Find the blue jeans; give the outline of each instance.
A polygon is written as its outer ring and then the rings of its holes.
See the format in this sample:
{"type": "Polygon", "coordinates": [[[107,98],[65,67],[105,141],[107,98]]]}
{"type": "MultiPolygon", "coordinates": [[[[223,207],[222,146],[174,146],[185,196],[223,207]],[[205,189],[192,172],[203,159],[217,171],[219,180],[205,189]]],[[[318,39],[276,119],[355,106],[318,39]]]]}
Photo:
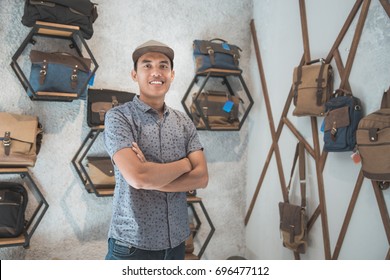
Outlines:
{"type": "Polygon", "coordinates": [[[112,238],[109,238],[108,243],[108,252],[105,258],[107,260],[184,260],[185,254],[185,242],[183,242],[175,248],[170,248],[168,249],[155,251],[138,249],[134,247],[112,238]]]}

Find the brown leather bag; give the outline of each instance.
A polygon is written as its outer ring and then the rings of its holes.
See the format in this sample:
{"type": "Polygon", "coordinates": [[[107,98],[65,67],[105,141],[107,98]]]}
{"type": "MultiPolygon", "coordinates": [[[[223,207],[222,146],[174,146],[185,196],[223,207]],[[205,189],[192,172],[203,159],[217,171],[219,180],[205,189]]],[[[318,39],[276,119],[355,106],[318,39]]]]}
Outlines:
{"type": "Polygon", "coordinates": [[[114,90],[112,89],[98,89],[88,88],[87,115],[87,123],[89,127],[93,127],[100,126],[104,125],[104,121],[105,115],[107,111],[114,107],[121,105],[127,102],[132,100],[136,94],[131,92],[114,90]]]}
{"type": "Polygon", "coordinates": [[[333,73],[332,66],[326,63],[321,59],[311,61],[307,64],[300,66],[294,68],[293,79],[294,101],[295,108],[293,112],[293,116],[323,116],[325,112],[325,104],[329,99],[333,91],[333,73]]]}
{"type": "MultiPolygon", "coordinates": [[[[88,174],[95,188],[115,188],[115,179],[114,168],[110,158],[109,157],[89,156],[87,158],[88,174]]],[[[85,187],[89,188],[91,187],[88,182],[85,187]]]]}
{"type": "Polygon", "coordinates": [[[287,192],[289,192],[292,179],[297,159],[299,156],[299,171],[301,194],[301,205],[296,205],[292,204],[288,201],[284,202],[279,202],[280,226],[280,230],[283,242],[283,246],[298,253],[305,253],[307,246],[307,226],[306,203],[306,194],[305,171],[305,161],[304,144],[300,142],[297,145],[293,166],[291,172],[290,181],[287,188],[287,192]]]}
{"type": "Polygon", "coordinates": [[[204,91],[197,95],[196,92],[193,96],[193,101],[191,107],[191,112],[193,121],[198,129],[225,130],[235,130],[239,128],[239,119],[238,119],[240,99],[223,91],[204,91]],[[225,111],[224,106],[228,101],[232,106],[229,112],[225,111]]]}
{"type": "Polygon", "coordinates": [[[360,120],[356,134],[357,144],[359,154],[360,154],[362,166],[362,171],[365,177],[377,181],[385,181],[390,182],[390,104],[386,104],[390,97],[390,90],[389,90],[383,94],[381,109],[371,113],[364,117],[360,120]]]}
{"type": "Polygon", "coordinates": [[[1,143],[0,154],[0,167],[21,167],[34,166],[35,164],[40,147],[42,136],[42,129],[37,116],[24,115],[5,112],[0,112],[0,139],[1,143]]]}

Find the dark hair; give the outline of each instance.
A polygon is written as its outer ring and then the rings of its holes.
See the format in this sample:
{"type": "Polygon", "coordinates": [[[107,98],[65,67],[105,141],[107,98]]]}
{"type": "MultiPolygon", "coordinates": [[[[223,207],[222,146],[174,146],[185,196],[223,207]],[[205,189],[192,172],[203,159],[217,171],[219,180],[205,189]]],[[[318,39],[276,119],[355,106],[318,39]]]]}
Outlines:
{"type": "MultiPolygon", "coordinates": [[[[136,62],[135,61],[133,66],[135,71],[137,71],[137,65],[138,59],[136,62]]],[[[174,63],[173,65],[173,59],[172,61],[169,57],[170,65],[171,63],[171,68],[173,71],[173,67],[174,63]]]]}

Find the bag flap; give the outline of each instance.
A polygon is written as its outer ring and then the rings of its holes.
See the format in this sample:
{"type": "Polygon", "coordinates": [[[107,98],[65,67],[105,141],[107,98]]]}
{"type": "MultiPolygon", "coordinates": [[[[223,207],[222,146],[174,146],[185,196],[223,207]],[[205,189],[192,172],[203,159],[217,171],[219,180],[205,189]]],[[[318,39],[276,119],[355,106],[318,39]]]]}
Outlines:
{"type": "Polygon", "coordinates": [[[35,50],[31,50],[30,55],[30,59],[33,64],[42,64],[45,60],[47,63],[60,64],[65,65],[73,68],[77,66],[78,70],[85,72],[89,72],[91,68],[91,59],[82,57],[75,56],[71,54],[65,53],[53,53],[43,52],[35,50]]]}
{"type": "Polygon", "coordinates": [[[88,0],[52,0],[48,1],[33,1],[36,2],[50,2],[54,3],[67,7],[69,7],[83,14],[83,15],[90,16],[94,5],[88,0]]]}
{"type": "Polygon", "coordinates": [[[56,5],[55,0],[51,1],[47,1],[35,0],[29,0],[29,3],[32,5],[37,5],[49,7],[55,7],[56,5]]]}
{"type": "MultiPolygon", "coordinates": [[[[234,102],[234,104],[238,106],[240,101],[240,99],[236,96],[231,95],[224,91],[214,91],[206,90],[208,91],[204,91],[199,95],[198,100],[202,103],[206,100],[209,102],[221,103],[222,104],[226,103],[226,101],[230,100],[234,102]]],[[[196,93],[195,94],[194,92],[193,97],[195,97],[196,93]]]]}
{"type": "Polygon", "coordinates": [[[327,131],[333,128],[335,128],[346,127],[350,125],[349,106],[345,106],[340,108],[339,108],[329,111],[325,118],[325,126],[324,130],[327,131]]]}
{"type": "Polygon", "coordinates": [[[88,103],[99,102],[108,102],[112,103],[113,97],[115,97],[119,104],[123,104],[129,101],[133,100],[133,99],[136,95],[137,94],[131,92],[123,91],[108,89],[97,89],[89,88],[88,91],[88,103]]]}
{"type": "Polygon", "coordinates": [[[112,108],[114,107],[112,103],[106,102],[95,102],[91,104],[91,110],[93,113],[106,112],[112,108]]]}
{"type": "Polygon", "coordinates": [[[283,202],[279,202],[280,224],[280,230],[282,230],[290,232],[293,227],[294,234],[299,235],[301,232],[302,215],[302,211],[304,211],[301,206],[283,202]]]}
{"type": "MultiPolygon", "coordinates": [[[[298,86],[298,90],[300,88],[317,87],[317,80],[319,76],[321,65],[322,64],[314,64],[312,65],[304,65],[301,67],[302,71],[301,82],[298,86]]],[[[321,87],[325,88],[328,82],[329,73],[331,70],[331,66],[328,64],[324,64],[321,87]]],[[[293,79],[293,81],[294,85],[297,81],[298,77],[298,67],[294,67],[293,79]]]]}
{"type": "Polygon", "coordinates": [[[207,40],[194,40],[193,44],[194,54],[204,54],[208,55],[210,49],[214,51],[216,53],[221,53],[228,54],[233,56],[234,55],[238,58],[240,58],[240,53],[241,49],[235,45],[233,45],[226,43],[218,43],[207,40]]]}
{"type": "Polygon", "coordinates": [[[114,168],[110,158],[108,157],[87,157],[88,164],[89,168],[94,167],[104,174],[105,175],[109,177],[114,177],[114,168]]]}
{"type": "Polygon", "coordinates": [[[358,126],[358,130],[367,130],[367,129],[375,127],[375,128],[382,129],[390,126],[390,108],[383,108],[385,109],[380,109],[371,113],[364,117],[360,120],[358,126]]]}
{"type": "Polygon", "coordinates": [[[34,143],[38,132],[38,117],[34,116],[14,114],[5,112],[0,112],[0,137],[4,137],[5,132],[8,131],[10,132],[11,142],[13,138],[14,139],[25,142],[30,143],[34,143]]]}

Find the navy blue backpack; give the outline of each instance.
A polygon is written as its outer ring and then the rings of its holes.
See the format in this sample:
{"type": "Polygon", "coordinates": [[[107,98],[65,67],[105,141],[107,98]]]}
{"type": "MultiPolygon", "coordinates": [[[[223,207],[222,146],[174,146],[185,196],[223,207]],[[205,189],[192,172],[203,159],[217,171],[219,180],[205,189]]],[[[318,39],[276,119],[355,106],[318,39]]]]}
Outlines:
{"type": "Polygon", "coordinates": [[[351,93],[341,89],[339,89],[334,92],[329,100],[325,105],[324,134],[324,150],[330,152],[336,152],[353,151],[356,146],[356,132],[359,122],[362,117],[362,109],[360,99],[355,97],[351,93]]]}

